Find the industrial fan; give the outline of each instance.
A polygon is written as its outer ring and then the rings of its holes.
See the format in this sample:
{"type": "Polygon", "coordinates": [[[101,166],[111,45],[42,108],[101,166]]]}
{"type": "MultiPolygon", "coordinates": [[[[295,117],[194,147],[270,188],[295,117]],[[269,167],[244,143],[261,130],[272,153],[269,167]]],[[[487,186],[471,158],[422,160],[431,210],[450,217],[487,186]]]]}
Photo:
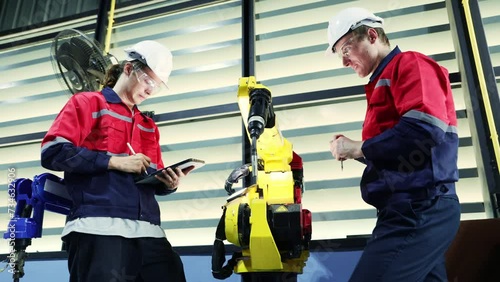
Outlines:
{"type": "Polygon", "coordinates": [[[97,42],[78,30],[72,29],[66,29],[57,34],[52,43],[51,50],[51,57],[54,70],[61,84],[69,89],[72,94],[84,91],[98,91],[102,86],[107,68],[112,64],[111,58],[114,58],[111,54],[103,54],[97,42]]]}

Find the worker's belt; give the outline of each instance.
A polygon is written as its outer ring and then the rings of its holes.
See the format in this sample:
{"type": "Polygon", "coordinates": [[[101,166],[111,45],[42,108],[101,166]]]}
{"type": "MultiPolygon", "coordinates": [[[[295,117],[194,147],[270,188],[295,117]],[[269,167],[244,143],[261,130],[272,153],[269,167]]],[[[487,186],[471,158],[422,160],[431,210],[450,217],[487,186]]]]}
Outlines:
{"type": "Polygon", "coordinates": [[[417,189],[410,191],[397,191],[392,194],[387,200],[384,206],[394,203],[404,201],[411,201],[430,200],[440,196],[449,195],[455,195],[456,193],[455,183],[444,183],[442,184],[438,184],[435,188],[425,189],[417,189]]]}

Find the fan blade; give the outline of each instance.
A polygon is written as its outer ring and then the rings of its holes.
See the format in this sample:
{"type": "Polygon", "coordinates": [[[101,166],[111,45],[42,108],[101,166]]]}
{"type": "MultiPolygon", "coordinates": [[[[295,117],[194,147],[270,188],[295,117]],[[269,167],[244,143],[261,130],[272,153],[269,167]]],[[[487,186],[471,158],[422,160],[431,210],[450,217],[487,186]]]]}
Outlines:
{"type": "Polygon", "coordinates": [[[70,39],[70,41],[72,49],[72,56],[78,63],[82,68],[83,69],[87,69],[89,66],[89,59],[93,52],[92,47],[88,45],[85,41],[77,37],[74,37],[70,39]]]}
{"type": "Polygon", "coordinates": [[[64,42],[56,51],[55,55],[56,59],[64,68],[68,69],[72,69],[73,67],[74,62],[71,58],[71,53],[72,51],[70,43],[64,42]]]}

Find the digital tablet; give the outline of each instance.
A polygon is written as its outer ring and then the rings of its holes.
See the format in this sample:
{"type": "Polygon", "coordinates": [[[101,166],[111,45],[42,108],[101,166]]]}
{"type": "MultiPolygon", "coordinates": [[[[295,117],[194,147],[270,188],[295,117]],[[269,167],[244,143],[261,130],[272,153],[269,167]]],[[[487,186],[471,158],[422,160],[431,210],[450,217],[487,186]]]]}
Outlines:
{"type": "Polygon", "coordinates": [[[191,167],[193,167],[193,171],[194,170],[201,167],[205,165],[205,161],[197,159],[191,158],[189,158],[182,161],[168,166],[163,169],[159,170],[156,171],[135,182],[137,184],[157,184],[162,183],[154,176],[162,173],[162,171],[170,167],[171,168],[175,171],[175,168],[179,168],[183,171],[190,168],[191,167]]]}

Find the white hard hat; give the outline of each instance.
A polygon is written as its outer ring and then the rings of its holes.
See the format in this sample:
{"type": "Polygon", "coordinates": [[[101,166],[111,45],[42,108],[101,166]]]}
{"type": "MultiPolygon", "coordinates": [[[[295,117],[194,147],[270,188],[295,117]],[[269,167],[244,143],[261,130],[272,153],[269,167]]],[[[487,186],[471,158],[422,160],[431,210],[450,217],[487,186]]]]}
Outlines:
{"type": "Polygon", "coordinates": [[[162,81],[166,85],[169,77],[171,73],[173,66],[172,54],[168,48],[161,44],[155,41],[150,40],[146,40],[138,43],[129,48],[127,48],[124,50],[127,55],[126,61],[138,60],[147,65],[162,81]]]}
{"type": "Polygon", "coordinates": [[[325,53],[330,54],[334,53],[332,47],[345,35],[351,30],[358,28],[360,26],[365,25],[371,27],[382,27],[383,23],[383,19],[375,15],[366,9],[362,8],[352,7],[354,8],[348,8],[341,11],[336,15],[330,19],[328,29],[327,31],[329,46],[325,53]]]}

